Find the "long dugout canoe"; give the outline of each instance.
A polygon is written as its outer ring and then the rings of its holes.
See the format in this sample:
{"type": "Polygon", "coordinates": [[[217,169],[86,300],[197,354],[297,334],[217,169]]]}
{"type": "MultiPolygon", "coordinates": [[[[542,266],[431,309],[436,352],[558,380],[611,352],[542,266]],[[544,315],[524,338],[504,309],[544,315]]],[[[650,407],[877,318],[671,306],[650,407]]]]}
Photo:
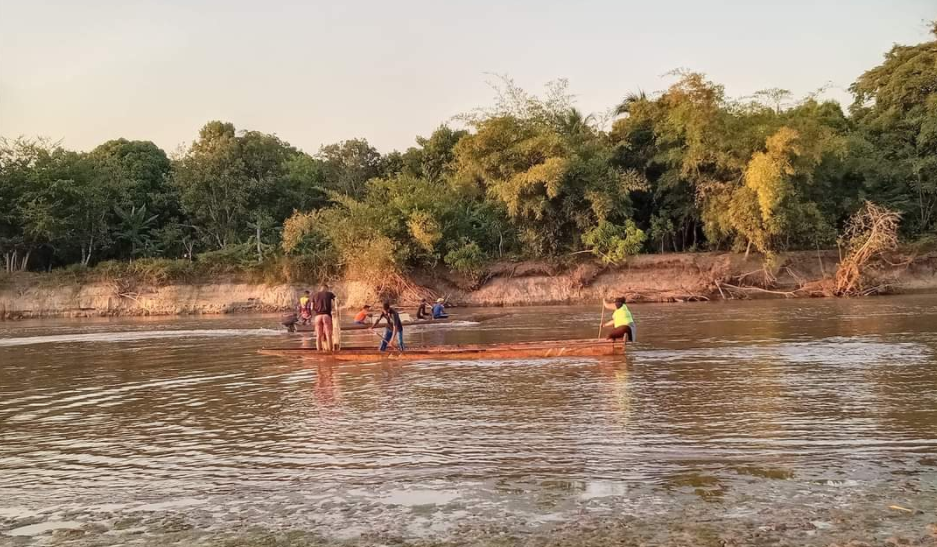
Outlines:
{"type": "Polygon", "coordinates": [[[419,360],[513,359],[518,358],[534,358],[623,355],[625,351],[624,343],[593,339],[567,340],[478,345],[451,345],[416,347],[410,348],[403,352],[392,350],[381,352],[373,347],[350,347],[331,352],[318,351],[314,348],[265,348],[258,351],[262,354],[298,359],[305,359],[322,361],[367,362],[390,360],[410,361],[419,360]]]}

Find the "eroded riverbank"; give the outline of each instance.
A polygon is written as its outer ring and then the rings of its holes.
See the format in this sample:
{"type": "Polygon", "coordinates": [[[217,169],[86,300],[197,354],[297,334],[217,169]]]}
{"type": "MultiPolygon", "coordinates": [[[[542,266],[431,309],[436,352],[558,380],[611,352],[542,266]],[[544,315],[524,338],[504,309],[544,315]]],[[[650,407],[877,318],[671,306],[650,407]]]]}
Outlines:
{"type": "MultiPolygon", "coordinates": [[[[299,339],[268,329],[272,317],[240,316],[164,319],[28,320],[3,324],[0,340],[0,544],[23,545],[537,545],[933,545],[937,503],[937,296],[848,300],[789,300],[632,306],[642,335],[624,359],[558,359],[334,366],[305,364],[256,355],[258,346],[301,343],[299,339]]],[[[517,310],[517,315],[485,323],[407,330],[411,343],[499,342],[542,338],[544,323],[568,338],[595,335],[596,309],[549,307],[517,310]]]]}
{"type": "MultiPolygon", "coordinates": [[[[420,297],[443,297],[457,306],[521,306],[594,303],[610,295],[623,295],[633,302],[681,302],[690,300],[750,298],[778,298],[805,283],[822,279],[835,270],[839,254],[834,252],[786,254],[771,284],[772,291],[762,291],[764,271],[760,258],[728,253],[703,253],[637,256],[621,267],[605,267],[591,262],[564,268],[542,263],[504,263],[492,267],[481,284],[470,291],[447,277],[429,272],[415,273],[397,301],[406,306],[415,306],[420,297]],[[737,291],[724,283],[750,286],[737,291]]],[[[272,312],[292,309],[301,290],[316,287],[313,280],[306,284],[274,284],[251,283],[232,279],[198,283],[154,283],[136,279],[69,281],[41,274],[8,278],[0,288],[0,318],[148,316],[272,312]]],[[[937,256],[925,255],[907,264],[885,265],[878,273],[893,292],[937,292],[937,256]]],[[[341,303],[348,308],[378,301],[380,296],[368,285],[350,280],[332,283],[341,303]]]]}

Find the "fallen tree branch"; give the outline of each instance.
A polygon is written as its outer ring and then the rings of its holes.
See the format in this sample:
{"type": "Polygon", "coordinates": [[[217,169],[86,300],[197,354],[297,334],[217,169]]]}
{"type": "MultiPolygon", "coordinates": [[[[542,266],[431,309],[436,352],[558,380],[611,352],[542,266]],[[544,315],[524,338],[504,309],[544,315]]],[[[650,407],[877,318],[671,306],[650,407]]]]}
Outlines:
{"type": "Polygon", "coordinates": [[[848,252],[846,256],[841,262],[834,277],[835,281],[834,295],[843,296],[851,296],[871,294],[867,291],[878,287],[865,288],[869,280],[868,269],[870,261],[876,257],[883,258],[883,253],[895,250],[898,245],[897,231],[900,220],[900,214],[870,202],[866,201],[862,209],[849,220],[843,239],[848,252]]]}
{"type": "Polygon", "coordinates": [[[745,287],[733,285],[726,283],[722,285],[742,292],[748,291],[780,295],[789,298],[795,297],[799,293],[801,289],[799,289],[792,291],[776,291],[753,286],[745,287]]]}

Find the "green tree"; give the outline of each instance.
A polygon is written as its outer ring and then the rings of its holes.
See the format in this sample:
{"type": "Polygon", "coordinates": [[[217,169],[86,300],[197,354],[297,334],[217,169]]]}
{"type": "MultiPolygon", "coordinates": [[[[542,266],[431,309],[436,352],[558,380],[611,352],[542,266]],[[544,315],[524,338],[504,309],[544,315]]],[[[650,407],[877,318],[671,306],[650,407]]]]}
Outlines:
{"type": "Polygon", "coordinates": [[[98,146],[88,154],[95,176],[101,179],[97,186],[105,187],[114,194],[111,198],[113,204],[126,208],[138,204],[146,204],[152,213],[168,219],[178,214],[178,197],[174,187],[169,182],[171,163],[165,152],[150,141],[131,141],[124,139],[115,139],[98,146]]]}
{"type": "Polygon", "coordinates": [[[606,221],[602,221],[593,229],[583,234],[582,241],[590,250],[606,264],[619,264],[625,261],[628,257],[639,253],[647,238],[646,234],[635,225],[631,220],[627,220],[624,225],[616,225],[606,221]]]}
{"type": "Polygon", "coordinates": [[[195,226],[205,243],[220,249],[230,244],[244,243],[254,233],[247,224],[259,214],[266,214],[279,223],[293,210],[290,206],[295,196],[283,188],[308,188],[309,181],[301,171],[310,167],[298,163],[299,152],[275,136],[254,131],[248,131],[238,135],[231,123],[210,122],[200,130],[199,138],[174,165],[173,180],[179,191],[182,205],[191,225],[195,226]]]}
{"type": "Polygon", "coordinates": [[[279,219],[284,219],[297,210],[301,211],[320,208],[328,204],[326,173],[326,167],[324,162],[305,153],[299,153],[287,160],[285,177],[277,178],[278,185],[274,191],[278,204],[274,209],[272,216],[279,219]]]}
{"type": "Polygon", "coordinates": [[[457,241],[453,241],[450,249],[445,256],[444,260],[447,266],[453,271],[466,277],[470,280],[469,287],[473,289],[484,272],[486,263],[488,262],[488,256],[476,242],[468,238],[464,237],[457,241]]]}
{"type": "Polygon", "coordinates": [[[571,100],[565,93],[565,83],[551,88],[545,100],[526,94],[508,81],[507,90],[500,95],[498,107],[490,111],[480,110],[468,118],[476,132],[462,138],[455,147],[455,183],[468,190],[477,189],[506,211],[514,227],[518,243],[525,253],[535,256],[554,255],[581,246],[580,234],[604,220],[622,220],[630,214],[630,192],[642,182],[639,172],[618,170],[611,162],[612,151],[605,136],[596,128],[591,119],[570,106],[571,100]]]}
{"type": "Polygon", "coordinates": [[[349,197],[360,197],[365,192],[365,185],[368,180],[381,176],[383,164],[381,154],[364,139],[352,139],[321,147],[317,156],[324,163],[325,181],[328,189],[349,197]]]}
{"type": "Polygon", "coordinates": [[[661,216],[653,215],[650,222],[649,239],[653,241],[660,241],[660,253],[666,253],[666,245],[674,236],[674,229],[673,222],[665,210],[661,216]]]}
{"type": "Polygon", "coordinates": [[[87,240],[88,235],[102,234],[107,228],[92,214],[86,214],[93,206],[102,202],[100,188],[96,185],[86,155],[67,151],[55,143],[39,139],[17,139],[12,141],[4,139],[0,141],[0,195],[4,211],[0,216],[0,249],[3,253],[5,268],[9,271],[27,269],[35,252],[44,253],[46,265],[51,267],[54,256],[58,255],[65,259],[70,258],[70,250],[87,240]]]}
{"type": "Polygon", "coordinates": [[[130,245],[130,262],[139,255],[147,253],[152,241],[150,233],[159,215],[150,215],[147,210],[147,206],[143,204],[138,208],[134,206],[128,211],[115,206],[115,211],[121,222],[117,231],[117,238],[130,245]]]}
{"type": "Polygon", "coordinates": [[[793,94],[790,90],[778,88],[770,88],[756,91],[753,98],[758,102],[774,109],[776,114],[780,115],[793,98],[793,94]]]}
{"type": "Polygon", "coordinates": [[[114,227],[117,223],[112,208],[114,203],[119,201],[116,189],[94,171],[94,161],[75,157],[75,160],[85,164],[80,174],[73,174],[70,179],[55,185],[55,192],[60,197],[56,215],[70,227],[67,231],[67,241],[62,241],[59,250],[66,262],[71,261],[69,252],[61,252],[69,249],[80,249],[80,265],[89,266],[93,258],[97,258],[98,252],[105,253],[112,249],[114,227]]]}
{"type": "MultiPolygon", "coordinates": [[[[912,232],[919,233],[930,230],[934,224],[937,205],[937,39],[914,46],[895,45],[886,55],[883,63],[860,76],[850,89],[855,98],[850,110],[862,137],[868,140],[877,153],[878,161],[885,161],[889,167],[887,183],[902,188],[898,191],[908,197],[901,208],[912,232]]],[[[937,38],[937,21],[932,30],[937,38]]],[[[884,202],[900,205],[887,198],[884,202]]]]}
{"type": "Polygon", "coordinates": [[[454,170],[453,165],[455,158],[454,150],[459,141],[469,133],[464,130],[454,130],[445,125],[441,125],[428,137],[416,137],[419,148],[411,149],[418,160],[419,170],[415,174],[431,181],[439,181],[452,174],[454,170]]]}
{"type": "Polygon", "coordinates": [[[458,117],[467,130],[441,125],[406,150],[382,155],[364,139],[341,141],[308,155],[269,133],[236,130],[232,123],[209,122],[172,162],[153,142],[114,139],[82,154],[42,139],[0,139],[0,251],[6,271],[154,255],[191,258],[196,249],[230,269],[283,266],[292,278],[304,271],[327,277],[338,270],[383,284],[408,270],[440,265],[475,279],[489,260],[506,256],[555,257],[586,248],[606,262],[617,263],[639,250],[753,249],[770,259],[783,250],[826,246],[868,199],[902,213],[904,235],[918,236],[933,232],[937,223],[937,38],[919,45],[892,47],[881,64],[862,74],[851,88],[855,98],[847,116],[839,104],[812,96],[797,100],[786,88],[769,88],[737,101],[727,97],[723,87],[699,72],[676,71],[671,85],[658,94],[630,93],[613,111],[617,117],[607,131],[606,115],[578,111],[566,80],[551,81],[540,95],[526,92],[505,76],[496,81],[494,102],[458,117]]]}
{"type": "Polygon", "coordinates": [[[728,181],[738,181],[752,147],[743,144],[752,128],[733,127],[734,119],[722,87],[706,79],[704,75],[692,72],[677,72],[678,80],[658,97],[653,99],[642,93],[628,95],[616,110],[622,117],[614,122],[610,136],[615,148],[613,163],[620,168],[635,171],[646,183],[635,199],[639,207],[634,217],[640,222],[649,224],[656,211],[666,211],[676,231],[675,246],[683,250],[694,245],[703,222],[701,215],[702,204],[728,181]]]}

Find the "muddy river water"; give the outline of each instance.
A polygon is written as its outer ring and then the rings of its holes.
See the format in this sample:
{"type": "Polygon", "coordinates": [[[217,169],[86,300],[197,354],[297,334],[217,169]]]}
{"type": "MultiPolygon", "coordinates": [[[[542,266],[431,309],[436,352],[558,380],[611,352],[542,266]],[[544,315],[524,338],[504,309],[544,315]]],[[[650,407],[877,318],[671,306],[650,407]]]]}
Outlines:
{"type": "MultiPolygon", "coordinates": [[[[270,316],[0,322],[0,545],[311,545],[325,544],[728,545],[933,544],[937,539],[937,295],[856,300],[794,300],[632,306],[640,336],[624,357],[345,365],[332,366],[257,355],[258,347],[302,344],[302,335],[285,335],[270,316]]],[[[494,342],[595,336],[600,311],[593,308],[552,307],[508,310],[510,317],[406,330],[409,343],[494,342]]],[[[372,333],[357,333],[354,341],[376,343],[372,333]]]]}

